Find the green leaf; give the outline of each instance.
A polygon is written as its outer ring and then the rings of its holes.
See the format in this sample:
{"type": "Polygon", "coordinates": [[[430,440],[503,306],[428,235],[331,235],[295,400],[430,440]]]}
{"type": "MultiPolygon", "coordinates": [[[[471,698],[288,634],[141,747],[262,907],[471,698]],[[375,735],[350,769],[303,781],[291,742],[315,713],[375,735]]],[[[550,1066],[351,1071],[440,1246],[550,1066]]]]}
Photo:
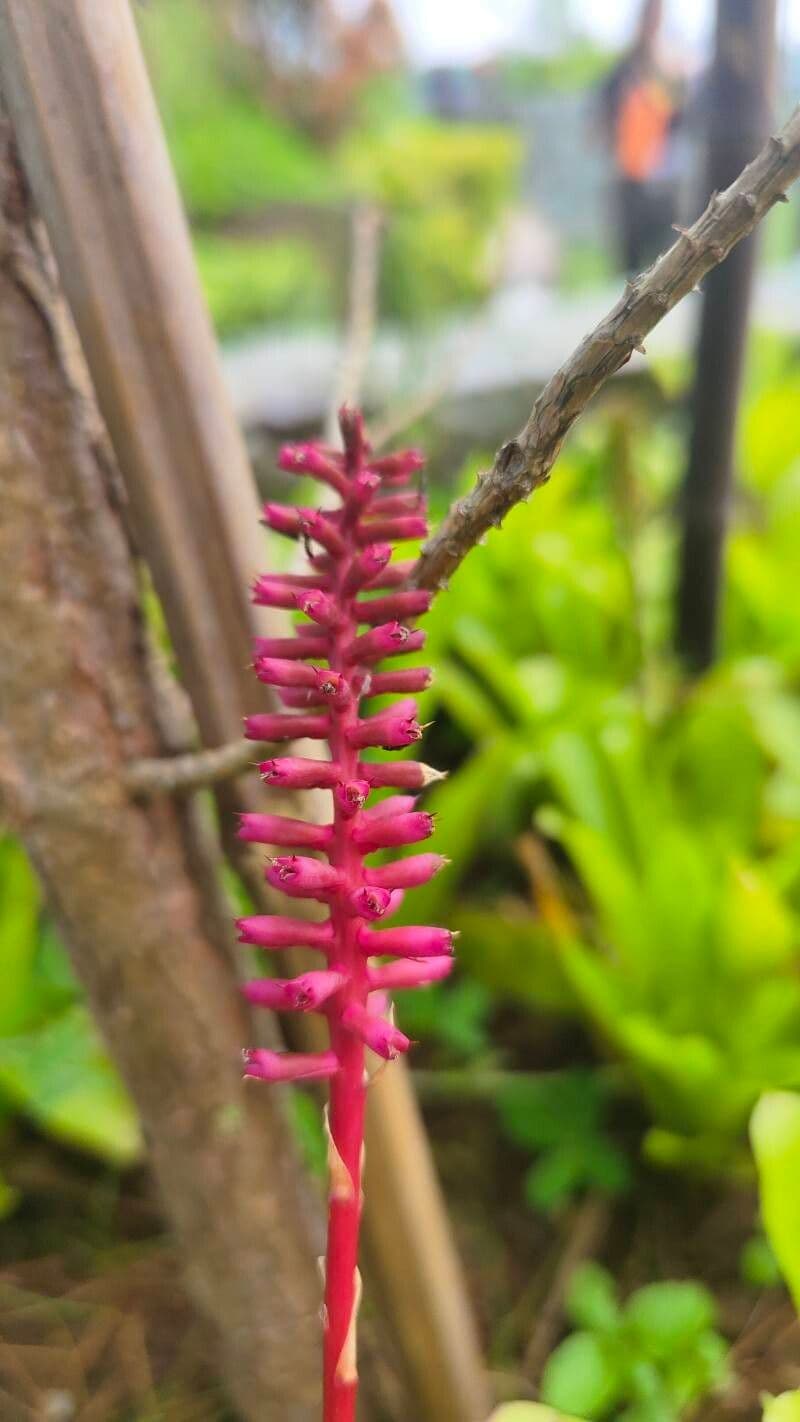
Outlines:
{"type": "Polygon", "coordinates": [[[800,1312],[800,1095],[783,1090],[763,1094],[753,1112],[750,1123],[750,1136],[758,1172],[762,1219],[768,1237],[797,1308],[800,1312]]]}
{"type": "Polygon", "coordinates": [[[753,1288],[760,1289],[773,1287],[781,1283],[781,1274],[778,1262],[768,1240],[762,1236],[752,1236],[742,1247],[739,1258],[739,1273],[742,1280],[753,1288]]]}
{"type": "Polygon", "coordinates": [[[40,896],[37,882],[24,851],[14,839],[6,838],[0,840],[0,959],[3,965],[3,987],[0,996],[0,1033],[16,1031],[28,1021],[34,1008],[35,990],[32,977],[37,945],[40,896]]]}
{"type": "MultiPolygon", "coordinates": [[[[577,1420],[546,1405],[535,1402],[511,1402],[503,1405],[492,1413],[487,1422],[577,1422],[577,1420]]],[[[776,1422],[794,1422],[794,1419],[776,1419],[776,1422]]]]}
{"type": "Polygon", "coordinates": [[[566,1011],[575,1007],[575,998],[564,978],[559,956],[559,947],[550,928],[525,910],[514,914],[497,909],[462,908],[457,902],[450,917],[453,928],[459,930],[458,961],[463,969],[492,992],[554,1011],[566,1011]]]}
{"type": "Polygon", "coordinates": [[[647,1285],[633,1293],[624,1307],[624,1323],[649,1357],[661,1360],[669,1359],[675,1352],[685,1347],[714,1324],[716,1311],[714,1301],[709,1291],[701,1285],[691,1281],[666,1281],[647,1285]]]}
{"type": "MultiPolygon", "coordinates": [[[[800,1422],[800,1390],[793,1390],[774,1396],[765,1393],[762,1397],[762,1416],[763,1422],[800,1422]]],[[[524,1418],[519,1421],[524,1422],[524,1418]]]]}
{"type": "Polygon", "coordinates": [[[610,1272],[592,1260],[576,1268],[570,1280],[565,1299],[565,1310],[568,1316],[578,1327],[595,1331],[605,1331],[613,1329],[618,1324],[620,1315],[617,1300],[615,1282],[610,1272]]]}
{"type": "Polygon", "coordinates": [[[0,1039],[0,1088],[13,1104],[58,1139],[123,1166],[133,1163],[141,1153],[141,1140],[134,1108],[114,1069],[102,1049],[87,1010],[78,1004],[29,1032],[0,1039]]]}
{"type": "Polygon", "coordinates": [[[593,1422],[606,1416],[620,1400],[623,1392],[623,1380],[620,1369],[610,1352],[594,1334],[587,1332],[576,1332],[564,1340],[551,1355],[544,1370],[541,1389],[542,1400],[561,1411],[569,1412],[593,1422]]]}

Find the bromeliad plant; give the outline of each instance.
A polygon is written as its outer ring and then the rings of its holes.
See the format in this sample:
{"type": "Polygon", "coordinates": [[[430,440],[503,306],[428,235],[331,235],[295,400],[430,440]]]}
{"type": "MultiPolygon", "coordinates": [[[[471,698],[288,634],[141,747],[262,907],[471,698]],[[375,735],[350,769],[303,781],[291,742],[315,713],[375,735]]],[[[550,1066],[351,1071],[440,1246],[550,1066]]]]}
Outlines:
{"type": "Polygon", "coordinates": [[[274,689],[287,710],[250,716],[246,736],[259,741],[315,739],[328,744],[330,758],[277,757],[259,766],[264,782],[289,789],[324,789],[332,792],[332,821],[325,826],[268,814],[243,815],[240,838],[297,851],[268,860],[267,881],[290,897],[326,903],[330,916],[322,923],[281,916],[256,916],[239,920],[240,941],[270,950],[305,945],[321,951],[326,966],[292,979],[268,978],[245,985],[249,1001],[277,1011],[318,1011],[329,1020],[330,1048],[309,1055],[246,1050],[246,1075],[274,1082],[329,1078],[329,1208],[324,1317],[324,1422],[353,1422],[357,1393],[356,1324],[360,1287],[357,1267],[366,1091],[365,1049],[389,1060],[408,1049],[411,1041],[392,1023],[387,993],[445,978],[451,965],[453,935],[443,928],[415,926],[380,930],[373,926],[399,908],[404,890],[427,882],[446,861],[428,852],[370,868],[364,861],[374,851],[414,844],[432,834],[432,816],[415,808],[415,794],[439,776],[425,765],[407,759],[393,763],[362,758],[369,748],[401,749],[422,737],[414,700],[406,697],[371,715],[361,715],[366,698],[422,691],[431,679],[426,668],[375,671],[377,662],[420,649],[425,635],[405,624],[428,610],[430,593],[405,587],[412,564],[392,561],[392,542],[423,537],[427,531],[424,496],[405,488],[422,464],[417,451],[372,458],[360,414],[344,408],[340,414],[343,454],[318,443],[286,447],[279,458],[282,468],[314,477],[334,489],[341,503],[334,511],[266,505],[265,522],[274,531],[304,540],[312,572],[258,577],[252,594],[257,605],[298,610],[308,618],[289,638],[257,638],[255,668],[259,680],[274,689]],[[369,795],[385,786],[401,792],[367,806],[369,795]]]}

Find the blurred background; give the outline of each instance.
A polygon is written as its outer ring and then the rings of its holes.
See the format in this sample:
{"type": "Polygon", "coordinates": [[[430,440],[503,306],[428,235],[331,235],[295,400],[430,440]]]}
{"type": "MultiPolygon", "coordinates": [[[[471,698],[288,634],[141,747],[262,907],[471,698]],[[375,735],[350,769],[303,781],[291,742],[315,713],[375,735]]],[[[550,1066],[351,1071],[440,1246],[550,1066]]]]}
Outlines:
{"type": "MultiPolygon", "coordinates": [[[[427,659],[438,672],[421,719],[433,722],[422,758],[451,772],[430,798],[450,870],[414,896],[413,919],[460,929],[460,968],[453,982],[400,1000],[399,1021],[420,1044],[411,1062],[499,1396],[543,1396],[581,1418],[759,1417],[760,1395],[800,1384],[800,1330],[759,1216],[746,1124],[761,1091],[800,1086],[800,619],[796,596],[800,534],[800,204],[777,205],[758,234],[668,317],[580,423],[547,485],[469,558],[430,616],[427,659]],[[692,1280],[691,1300],[658,1296],[662,1322],[642,1331],[630,1367],[558,1354],[565,1330],[625,1327],[620,1302],[663,1280],[692,1280]],[[565,1299],[564,1254],[604,1265],[565,1299]]],[[[288,491],[273,462],[280,441],[320,431],[335,388],[356,293],[366,408],[379,433],[425,444],[434,519],[525,420],[536,392],[623,289],[735,175],[800,93],[800,0],[751,6],[707,0],[459,0],[142,0],[135,10],[232,396],[265,494],[288,491]],[[726,42],[726,15],[749,14],[751,42],[736,52],[726,42]]],[[[0,937],[6,974],[0,1020],[0,1413],[50,1422],[196,1422],[234,1418],[208,1361],[204,1329],[183,1293],[146,1170],[135,1112],[99,1043],[21,847],[9,837],[0,844],[0,937]]],[[[296,1092],[293,1118],[312,1170],[322,1170],[324,1147],[317,1101],[296,1092]]]]}

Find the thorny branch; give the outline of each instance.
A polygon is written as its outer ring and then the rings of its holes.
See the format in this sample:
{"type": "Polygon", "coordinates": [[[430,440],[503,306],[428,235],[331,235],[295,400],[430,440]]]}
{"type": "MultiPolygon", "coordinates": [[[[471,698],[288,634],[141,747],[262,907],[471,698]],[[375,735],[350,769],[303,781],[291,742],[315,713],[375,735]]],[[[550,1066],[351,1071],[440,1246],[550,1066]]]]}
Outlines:
{"type": "Polygon", "coordinates": [[[704,212],[649,269],[628,285],[609,315],[586,337],[542,390],[521,433],[498,450],[492,469],[482,474],[472,492],[454,503],[439,529],[424,547],[412,579],[417,586],[442,589],[462,560],[492,526],[499,526],[510,509],[547,481],[567,433],[602,385],[628,361],[635,350],[643,352],[645,337],[672,308],[756,226],[776,202],[785,200],[785,191],[800,175],[800,106],[781,130],[769,138],[762,150],[728,189],[712,196],[704,212]]]}

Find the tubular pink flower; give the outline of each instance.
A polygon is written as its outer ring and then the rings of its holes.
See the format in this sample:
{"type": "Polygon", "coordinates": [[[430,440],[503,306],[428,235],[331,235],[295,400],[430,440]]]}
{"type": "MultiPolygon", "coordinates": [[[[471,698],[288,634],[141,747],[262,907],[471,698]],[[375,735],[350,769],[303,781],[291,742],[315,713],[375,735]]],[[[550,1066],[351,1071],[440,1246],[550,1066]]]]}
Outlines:
{"type": "Polygon", "coordinates": [[[280,949],[288,947],[305,946],[326,951],[331,947],[332,931],[330,923],[319,924],[307,920],[295,919],[274,915],[259,915],[237,919],[236,924],[240,942],[268,949],[280,949]]]}
{"type": "Polygon", "coordinates": [[[244,813],[239,816],[239,827],[237,836],[240,840],[284,847],[300,847],[326,851],[331,842],[334,827],[320,825],[276,815],[244,813]]]}
{"type": "Polygon", "coordinates": [[[344,649],[347,663],[356,664],[369,664],[387,657],[418,650],[424,645],[425,633],[418,631],[413,631],[397,621],[392,621],[376,627],[370,631],[355,638],[344,649]]]}
{"type": "Polygon", "coordinates": [[[263,1049],[245,1049],[243,1056],[245,1065],[244,1076],[274,1082],[288,1082],[300,1080],[323,1079],[333,1076],[339,1069],[339,1062],[333,1050],[315,1054],[278,1053],[263,1049]]]}
{"type": "Polygon", "coordinates": [[[357,1381],[355,1338],[367,1047],[389,1060],[412,1045],[386,1016],[388,990],[440,980],[450,968],[453,936],[441,927],[370,928],[399,910],[405,890],[428,881],[446,862],[436,854],[422,854],[375,868],[365,866],[364,856],[378,849],[416,843],[432,833],[433,816],[415,808],[415,794],[440,776],[421,762],[360,760],[374,746],[400,749],[421,737],[414,700],[402,700],[369,716],[360,715],[364,697],[422,691],[431,681],[428,669],[372,670],[383,659],[420,650],[425,634],[406,624],[428,610],[430,593],[408,587],[412,561],[391,562],[393,540],[426,537],[425,495],[403,488],[423,464],[417,450],[373,458],[359,411],[341,410],[342,454],[315,442],[283,447],[279,459],[282,469],[311,475],[336,490],[341,505],[333,511],[265,504],[262,518],[270,529],[305,542],[310,571],[259,577],[252,588],[256,603],[303,612],[316,626],[300,625],[292,636],[254,639],[255,672],[261,682],[273,688],[286,712],[268,710],[245,719],[246,736],[260,740],[326,739],[330,758],[275,757],[260,764],[265,782],[294,790],[325,789],[332,791],[333,823],[321,826],[273,815],[243,815],[238,832],[240,839],[291,850],[324,852],[325,861],[302,853],[283,853],[266,864],[266,880],[292,898],[317,900],[329,906],[326,923],[270,915],[249,916],[238,921],[240,941],[270,950],[306,945],[324,953],[325,967],[292,979],[267,978],[244,985],[249,1002],[279,1011],[314,1011],[328,1018],[330,1050],[310,1055],[256,1051],[246,1053],[246,1074],[277,1082],[330,1077],[330,1139],[331,1183],[325,1293],[324,1422],[355,1422],[357,1381]],[[369,806],[371,793],[385,786],[401,791],[369,806]],[[371,966],[368,958],[388,955],[396,962],[371,966]]]}
{"type": "Polygon", "coordinates": [[[325,715],[313,715],[295,716],[277,713],[257,713],[245,719],[245,738],[257,741],[270,741],[293,740],[301,737],[315,739],[325,739],[329,731],[329,718],[325,715]]]}
{"type": "Polygon", "coordinates": [[[373,626],[381,624],[392,619],[405,619],[423,615],[431,605],[432,595],[429,591],[421,589],[413,589],[404,591],[397,591],[385,597],[362,601],[357,604],[359,622],[373,626]]]}
{"type": "Polygon", "coordinates": [[[277,857],[270,862],[265,871],[266,880],[274,887],[280,889],[290,897],[314,899],[324,902],[329,901],[342,885],[342,876],[339,870],[316,859],[295,855],[277,857]]]}
{"type": "Polygon", "coordinates": [[[386,749],[400,749],[421,739],[423,730],[416,718],[417,706],[413,700],[407,699],[382,712],[359,721],[347,731],[348,744],[356,747],[379,746],[386,749]]]}
{"type": "Polygon", "coordinates": [[[427,535],[427,520],[421,516],[408,515],[392,518],[381,518],[367,521],[358,525],[356,531],[356,538],[359,545],[363,546],[379,540],[392,542],[423,538],[427,535]]]}
{"type": "Polygon", "coordinates": [[[365,869],[365,879],[367,884],[377,887],[392,889],[417,887],[426,883],[443,869],[450,862],[444,857],[433,852],[408,857],[376,868],[365,869]]]}
{"type": "Polygon", "coordinates": [[[353,1033],[368,1047],[377,1054],[388,1060],[392,1060],[409,1049],[412,1044],[409,1038],[382,1016],[373,1015],[364,1007],[359,1004],[351,1003],[342,1011],[341,1020],[347,1030],[353,1033]]]}
{"type": "Polygon", "coordinates": [[[259,770],[262,778],[266,783],[280,785],[290,789],[308,789],[325,788],[332,789],[338,784],[341,777],[341,767],[337,762],[319,761],[296,757],[278,757],[260,763],[259,770]]]}
{"type": "Polygon", "coordinates": [[[354,560],[347,576],[343,591],[350,594],[370,585],[383,571],[390,562],[392,550],[391,545],[387,543],[373,543],[354,560]]]}
{"type": "Polygon", "coordinates": [[[365,824],[362,820],[356,823],[352,837],[359,849],[365,854],[381,848],[395,847],[416,843],[431,836],[434,829],[434,820],[432,815],[423,811],[416,811],[402,814],[384,816],[365,824]]]}
{"type": "Polygon", "coordinates": [[[405,926],[398,928],[375,931],[365,928],[360,928],[358,940],[361,950],[367,957],[385,955],[401,957],[418,957],[451,956],[454,949],[454,935],[447,929],[418,926],[405,926]]]}
{"type": "Polygon", "coordinates": [[[334,797],[336,804],[344,819],[350,820],[361,810],[370,792],[370,785],[365,780],[353,780],[338,784],[334,790],[334,797]]]}
{"type": "Polygon", "coordinates": [[[257,637],[252,640],[255,658],[284,659],[324,658],[327,654],[328,644],[327,639],[323,636],[304,631],[292,637],[257,637]]]}
{"type": "Polygon", "coordinates": [[[368,976],[371,989],[389,991],[423,986],[443,979],[449,975],[453,967],[453,957],[439,957],[426,959],[398,959],[390,963],[368,968],[368,976]]]}
{"type": "Polygon", "coordinates": [[[318,1011],[331,996],[345,985],[346,979],[342,973],[328,970],[313,970],[291,979],[269,978],[252,980],[242,985],[242,993],[251,1004],[277,1011],[318,1011]]]}
{"type": "Polygon", "coordinates": [[[351,892],[349,901],[352,912],[362,918],[369,920],[377,920],[384,917],[392,904],[392,894],[385,888],[365,885],[351,892]]]}

